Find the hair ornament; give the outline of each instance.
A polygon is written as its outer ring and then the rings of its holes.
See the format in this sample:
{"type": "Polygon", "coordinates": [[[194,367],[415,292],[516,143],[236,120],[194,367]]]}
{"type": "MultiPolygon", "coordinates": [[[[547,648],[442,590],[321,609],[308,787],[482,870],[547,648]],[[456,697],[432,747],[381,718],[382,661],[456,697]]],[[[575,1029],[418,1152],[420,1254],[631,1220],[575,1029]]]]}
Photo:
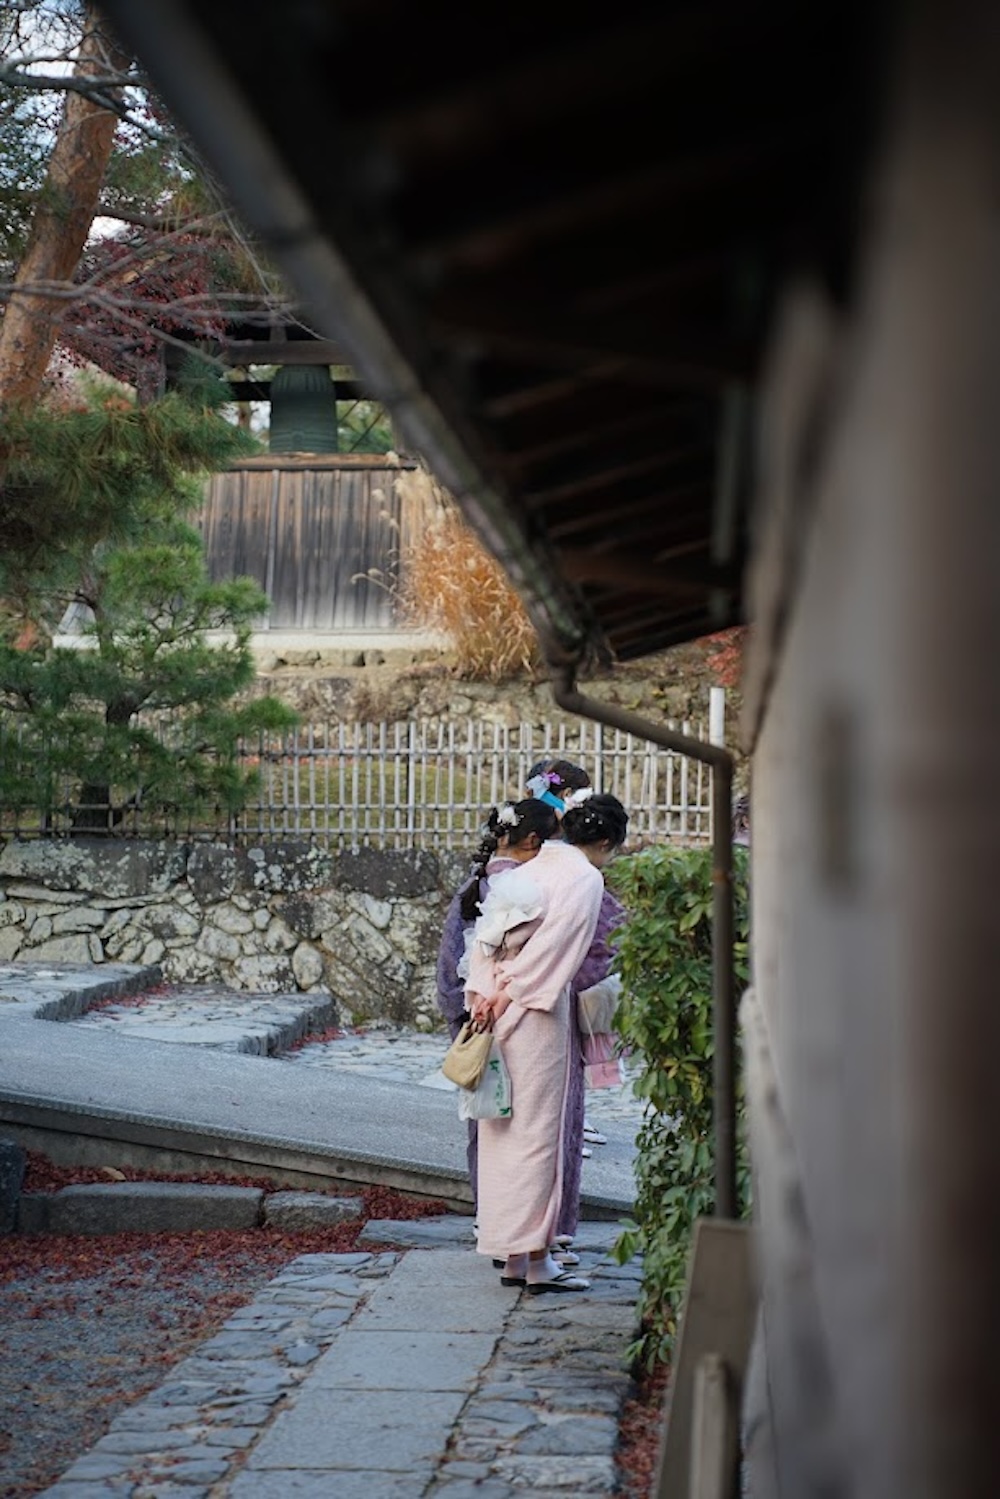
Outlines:
{"type": "Polygon", "coordinates": [[[590,786],[586,786],[573,791],[565,800],[565,804],[567,808],[578,808],[594,794],[594,789],[590,786]]]}
{"type": "Polygon", "coordinates": [[[519,823],[520,819],[513,804],[509,803],[505,803],[497,806],[496,810],[496,820],[499,825],[507,827],[516,827],[519,823]]]}
{"type": "Polygon", "coordinates": [[[526,789],[532,797],[540,799],[555,786],[561,785],[561,779],[557,773],[551,772],[542,772],[528,780],[526,784],[526,789]]]}

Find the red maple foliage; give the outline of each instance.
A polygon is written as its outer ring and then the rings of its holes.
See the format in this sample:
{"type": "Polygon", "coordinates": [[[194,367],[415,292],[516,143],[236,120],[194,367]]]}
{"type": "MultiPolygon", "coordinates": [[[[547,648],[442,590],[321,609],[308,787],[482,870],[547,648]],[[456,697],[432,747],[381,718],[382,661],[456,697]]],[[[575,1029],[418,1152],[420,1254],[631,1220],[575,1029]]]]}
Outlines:
{"type": "Polygon", "coordinates": [[[717,678],[719,685],[728,688],[738,688],[742,677],[744,651],[748,635],[747,627],[742,626],[726,630],[709,637],[706,642],[706,662],[717,678]]]}
{"type": "Polygon", "coordinates": [[[155,395],[160,375],[160,352],[165,336],[196,346],[199,340],[221,339],[229,319],[244,303],[260,305],[260,299],[243,296],[235,286],[234,260],[226,242],[208,234],[136,229],[127,234],[95,240],[85,254],[76,278],[79,291],[71,319],[67,317],[59,340],[73,363],[95,365],[113,378],[155,395]]]}

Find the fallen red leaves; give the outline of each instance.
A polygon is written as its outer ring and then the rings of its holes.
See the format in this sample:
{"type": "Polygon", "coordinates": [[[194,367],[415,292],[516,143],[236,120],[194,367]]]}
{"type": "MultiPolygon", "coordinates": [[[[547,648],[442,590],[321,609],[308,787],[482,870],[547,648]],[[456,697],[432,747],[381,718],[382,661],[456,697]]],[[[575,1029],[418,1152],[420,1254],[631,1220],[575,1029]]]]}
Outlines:
{"type": "Polygon", "coordinates": [[[308,1045],[343,1039],[349,1033],[344,1029],[336,1026],[332,1026],[319,1031],[312,1031],[296,1039],[285,1048],[286,1052],[293,1052],[301,1049],[308,1045]]]}
{"type": "MultiPolygon", "coordinates": [[[[117,1266],[122,1280],[142,1278],[148,1257],[154,1254],[162,1276],[187,1276],[193,1260],[220,1258],[237,1275],[242,1260],[276,1271],[298,1254],[351,1252],[366,1221],[384,1218],[411,1220],[445,1213],[448,1207],[438,1200],[413,1198],[384,1186],[356,1188],[337,1186],[324,1189],[339,1196],[358,1196],[358,1216],[354,1221],[328,1229],[286,1233],[267,1228],[233,1231],[216,1230],[177,1234],[124,1234],[104,1236],[41,1236],[34,1239],[8,1235],[0,1240],[0,1283],[9,1282],[25,1272],[43,1267],[61,1279],[75,1279],[117,1266]]],[[[54,1190],[78,1182],[108,1182],[103,1168],[54,1166],[39,1155],[29,1151],[25,1190],[54,1190]]],[[[271,1190],[280,1185],[267,1177],[233,1177],[214,1172],[195,1176],[146,1172],[122,1167],[123,1179],[191,1182],[253,1186],[271,1190]]],[[[233,1305],[239,1305],[243,1292],[236,1290],[233,1305]]]]}
{"type": "Polygon", "coordinates": [[[286,1052],[293,1052],[314,1044],[323,1043],[343,1039],[349,1035],[358,1036],[365,1036],[368,1032],[368,1028],[363,1026],[347,1027],[340,1027],[335,1025],[320,1031],[311,1031],[298,1038],[285,1048],[286,1052]]]}
{"type": "Polygon", "coordinates": [[[134,994],[114,995],[87,1004],[88,1013],[119,1007],[126,1008],[141,1007],[152,997],[158,996],[169,992],[170,986],[165,983],[159,983],[134,994]]]}
{"type": "MultiPolygon", "coordinates": [[[[113,1167],[77,1165],[59,1166],[36,1152],[28,1151],[23,1188],[25,1192],[57,1191],[66,1186],[77,1184],[107,1183],[111,1180],[195,1182],[216,1185],[239,1185],[260,1186],[269,1190],[278,1189],[280,1185],[275,1179],[265,1176],[238,1176],[212,1171],[185,1174],[159,1172],[122,1163],[113,1167]]],[[[336,1195],[353,1195],[354,1188],[348,1187],[341,1189],[338,1185],[336,1195]]]]}
{"type": "Polygon", "coordinates": [[[384,1186],[370,1186],[363,1189],[365,1219],[391,1219],[412,1220],[432,1216],[439,1216],[449,1211],[447,1204],[438,1200],[415,1198],[384,1186]]]}
{"type": "MultiPolygon", "coordinates": [[[[259,1187],[267,1191],[294,1190],[268,1175],[234,1175],[220,1172],[168,1173],[123,1164],[115,1167],[74,1165],[70,1166],[56,1165],[37,1152],[28,1151],[23,1192],[53,1192],[74,1184],[106,1184],[110,1181],[154,1181],[259,1187]]],[[[448,1210],[445,1203],[431,1199],[415,1198],[386,1187],[338,1183],[308,1189],[342,1197],[357,1196],[363,1200],[358,1210],[367,1218],[386,1218],[411,1219],[442,1214],[448,1210]]]]}
{"type": "MultiPolygon", "coordinates": [[[[0,1499],[40,1492],[78,1455],[101,1436],[116,1413],[154,1388],[168,1369],[217,1329],[279,1271],[301,1254],[354,1251],[363,1224],[374,1218],[421,1218],[447,1210],[441,1202],[411,1198],[387,1187],[346,1188],[332,1183],[326,1190],[358,1197],[358,1218],[330,1229],[285,1234],[270,1228],[177,1234],[126,1234],[97,1237],[0,1237],[0,1314],[5,1330],[5,1363],[0,1363],[0,1427],[18,1433],[14,1448],[4,1455],[0,1499]]],[[[109,1180],[102,1168],[56,1167],[32,1152],[25,1186],[30,1190],[55,1189],[73,1182],[109,1180]]],[[[271,1178],[231,1177],[216,1173],[185,1177],[121,1169],[122,1178],[234,1183],[273,1189],[271,1178]]]]}
{"type": "Polygon", "coordinates": [[[625,1499],[651,1499],[661,1436],[665,1393],[669,1375],[668,1367],[660,1364],[651,1374],[640,1377],[636,1394],[627,1402],[620,1421],[617,1460],[624,1482],[622,1493],[625,1499]]]}

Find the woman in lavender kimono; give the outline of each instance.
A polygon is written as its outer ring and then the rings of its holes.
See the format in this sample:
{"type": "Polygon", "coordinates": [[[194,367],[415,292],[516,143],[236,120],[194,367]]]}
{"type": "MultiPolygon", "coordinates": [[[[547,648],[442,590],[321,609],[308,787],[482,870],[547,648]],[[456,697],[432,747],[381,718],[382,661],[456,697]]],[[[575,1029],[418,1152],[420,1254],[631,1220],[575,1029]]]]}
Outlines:
{"type": "Polygon", "coordinates": [[[498,875],[491,883],[488,901],[503,907],[506,882],[517,881],[518,899],[509,905],[534,912],[530,921],[510,933],[511,942],[485,942],[479,935],[488,921],[485,911],[470,950],[467,1000],[476,1016],[490,1018],[511,1077],[514,1114],[506,1120],[482,1119],[479,1134],[479,1253],[505,1259],[503,1284],[526,1285],[530,1293],[585,1291],[590,1282],[563,1269],[551,1256],[563,1196],[565,1109],[571,1057],[571,985],[589,951],[597,927],[604,889],[599,870],[623,842],[628,818],[617,799],[602,796],[567,814],[563,826],[570,839],[546,842],[528,869],[498,875]]]}
{"type": "MultiPolygon", "coordinates": [[[[583,1038],[578,1024],[577,1001],[581,993],[606,980],[612,971],[615,955],[610,936],[625,918],[624,907],[614,894],[605,888],[591,945],[571,985],[571,1005],[570,1072],[567,1089],[564,1143],[563,1190],[556,1237],[561,1246],[567,1246],[576,1234],[579,1218],[582,1170],[587,1122],[585,1116],[585,1080],[583,1038]]],[[[564,817],[563,834],[567,841],[585,849],[588,843],[600,841],[596,836],[605,821],[585,817],[571,808],[564,817]]],[[[619,844],[624,842],[627,830],[627,817],[622,809],[620,822],[612,808],[604,809],[615,825],[615,836],[619,844]]],[[[609,802],[621,807],[613,797],[594,796],[581,805],[580,813],[587,807],[597,810],[609,802]]],[[[593,1136],[604,1142],[604,1137],[593,1131],[593,1136]]]]}
{"type": "MultiPolygon", "coordinates": [[[[528,773],[526,788],[530,794],[552,806],[561,820],[567,810],[580,805],[594,794],[589,775],[584,768],[566,759],[544,758],[533,765],[528,773]]],[[[572,1088],[568,1103],[567,1148],[578,1149],[581,1157],[591,1156],[591,1146],[607,1144],[606,1137],[585,1118],[583,1072],[572,1088]]],[[[601,924],[604,934],[616,925],[621,915],[621,909],[610,895],[604,907],[601,924]]],[[[568,1177],[576,1182],[576,1200],[579,1196],[580,1160],[569,1163],[568,1177]]],[[[595,965],[600,966],[608,956],[599,932],[599,945],[594,957],[595,965]]],[[[564,1222],[576,1224],[577,1210],[568,1207],[564,1222]]],[[[571,1238],[575,1228],[560,1227],[560,1239],[571,1238]]],[[[577,994],[589,985],[585,983],[576,986],[577,994]]],[[[573,1188],[570,1184],[568,1202],[573,1201],[573,1188]]],[[[608,970],[598,976],[602,980],[608,970]]],[[[582,1069],[583,1059],[581,1051],[580,1064],[582,1069]]]]}
{"type": "MultiPolygon", "coordinates": [[[[438,1003],[447,1023],[450,1037],[454,1040],[467,1017],[465,1005],[465,961],[467,938],[477,918],[491,878],[506,869],[513,869],[535,857],[544,841],[558,833],[558,820],[554,810],[540,801],[529,798],[517,803],[504,803],[491,810],[485,833],[469,878],[452,900],[446,918],[436,969],[438,1003]]],[[[468,1120],[467,1160],[474,1205],[477,1200],[477,1120],[468,1120]]]]}

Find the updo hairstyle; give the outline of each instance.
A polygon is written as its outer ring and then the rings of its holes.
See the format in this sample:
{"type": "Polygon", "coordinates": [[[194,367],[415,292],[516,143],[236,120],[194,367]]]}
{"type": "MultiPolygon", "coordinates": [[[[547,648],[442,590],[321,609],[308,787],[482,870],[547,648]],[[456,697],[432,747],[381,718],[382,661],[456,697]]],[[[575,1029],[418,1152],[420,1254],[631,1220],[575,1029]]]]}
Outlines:
{"type": "Polygon", "coordinates": [[[625,843],[628,829],[628,816],[621,802],[611,794],[595,794],[579,806],[568,808],[562,819],[562,833],[566,842],[582,847],[607,841],[614,849],[625,843]]]}
{"type": "Polygon", "coordinates": [[[580,766],[565,759],[554,759],[546,762],[540,762],[541,771],[533,771],[532,774],[547,773],[556,780],[550,780],[550,786],[554,793],[561,796],[567,791],[575,791],[591,786],[590,775],[580,766]]]}

